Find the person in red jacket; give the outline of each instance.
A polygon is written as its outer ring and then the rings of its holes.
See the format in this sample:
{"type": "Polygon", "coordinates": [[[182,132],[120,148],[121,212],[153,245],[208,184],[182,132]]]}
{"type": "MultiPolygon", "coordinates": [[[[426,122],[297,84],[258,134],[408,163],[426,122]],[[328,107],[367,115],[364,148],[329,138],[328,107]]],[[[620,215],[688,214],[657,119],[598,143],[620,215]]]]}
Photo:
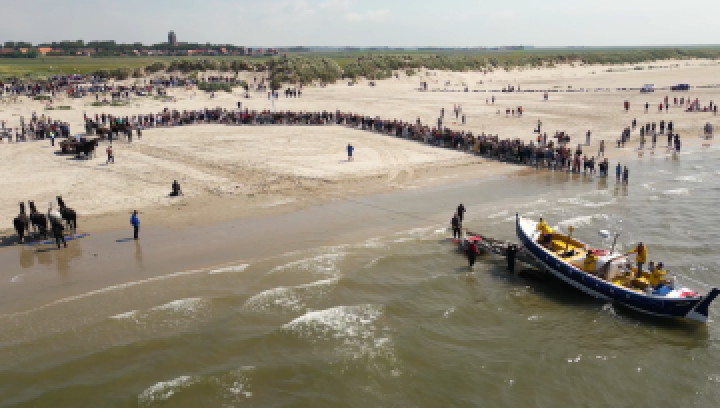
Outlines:
{"type": "Polygon", "coordinates": [[[477,244],[475,241],[469,241],[469,242],[466,248],[466,254],[468,261],[470,270],[471,269],[473,269],[476,259],[476,257],[479,251],[477,244]]]}

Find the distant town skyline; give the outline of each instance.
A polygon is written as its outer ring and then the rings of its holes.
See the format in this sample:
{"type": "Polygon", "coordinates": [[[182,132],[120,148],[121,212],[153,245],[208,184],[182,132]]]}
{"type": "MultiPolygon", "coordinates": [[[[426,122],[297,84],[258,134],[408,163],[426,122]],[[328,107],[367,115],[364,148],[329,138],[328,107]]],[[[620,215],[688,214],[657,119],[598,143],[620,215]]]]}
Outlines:
{"type": "Polygon", "coordinates": [[[121,3],[109,0],[30,0],[10,3],[3,7],[3,23],[0,27],[0,42],[25,41],[35,44],[74,40],[113,40],[120,43],[142,43],[148,45],[169,41],[168,32],[172,29],[183,42],[225,44],[252,47],[318,46],[463,47],[509,45],[560,46],[638,46],[700,44],[718,43],[714,17],[720,12],[720,1],[697,0],[689,7],[682,7],[668,1],[635,0],[631,1],[577,2],[566,0],[495,2],[479,2],[472,0],[448,0],[441,2],[398,0],[391,2],[375,0],[266,0],[262,2],[246,0],[207,0],[201,4],[187,0],[127,0],[121,3]],[[97,18],[97,10],[116,10],[107,18],[97,18]],[[57,27],[57,21],[66,22],[60,31],[57,27]],[[139,11],[122,15],[123,10],[139,11]]]}

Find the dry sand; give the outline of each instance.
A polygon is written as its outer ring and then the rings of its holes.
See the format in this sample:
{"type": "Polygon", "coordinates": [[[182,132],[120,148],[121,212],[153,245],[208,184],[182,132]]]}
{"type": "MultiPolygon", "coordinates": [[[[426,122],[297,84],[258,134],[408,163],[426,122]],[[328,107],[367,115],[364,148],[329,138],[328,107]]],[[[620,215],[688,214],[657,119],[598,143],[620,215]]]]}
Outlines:
{"type": "MultiPolygon", "coordinates": [[[[62,195],[68,204],[79,212],[82,230],[88,231],[127,226],[129,211],[139,208],[146,224],[182,225],[199,224],[257,214],[288,211],[314,203],[365,193],[412,188],[470,178],[509,174],[525,168],[498,163],[460,152],[337,126],[246,126],[198,125],[164,129],[148,129],[130,145],[120,141],[115,145],[116,164],[105,165],[103,144],[97,159],[82,162],[56,153],[48,141],[0,144],[0,220],[6,220],[0,230],[8,231],[20,201],[34,200],[42,211],[56,195],[62,195]],[[180,180],[186,197],[167,198],[173,179],[180,180]],[[348,164],[345,153],[347,142],[356,146],[356,161],[348,164]]],[[[711,100],[720,101],[720,88],[643,94],[636,91],[571,93],[551,93],[549,101],[543,101],[542,93],[496,93],[495,105],[488,103],[491,93],[437,92],[417,92],[420,81],[428,81],[430,88],[460,89],[465,85],[473,89],[498,89],[510,84],[526,89],[558,89],[638,87],[649,82],[662,87],[684,82],[693,85],[715,84],[720,68],[715,61],[664,61],[641,65],[647,68],[590,66],[488,73],[421,72],[416,76],[380,81],[372,88],[364,80],[352,87],[343,82],[322,88],[308,86],[300,99],[279,99],[278,110],[308,111],[337,110],[412,122],[418,118],[433,125],[444,106],[447,127],[531,140],[536,136],[532,131],[539,118],[549,136],[559,129],[573,135],[572,144],[583,142],[586,130],[593,131],[591,153],[596,152],[599,140],[606,139],[609,158],[636,152],[637,141],[624,149],[615,149],[614,142],[635,117],[639,123],[672,119],[685,143],[698,142],[705,122],[710,121],[720,128],[720,118],[707,113],[686,113],[674,106],[669,113],[657,113],[657,105],[665,95],[698,98],[706,105],[711,100]],[[460,104],[469,121],[464,126],[451,117],[454,104],[460,104]],[[505,116],[505,108],[524,107],[523,117],[505,116]],[[621,107],[624,100],[631,101],[631,113],[625,113],[621,107]],[[643,113],[645,101],[651,104],[650,114],[643,113]]],[[[170,91],[177,101],[167,102],[150,97],[134,97],[127,107],[91,107],[94,98],[57,100],[54,105],[69,105],[72,111],[44,110],[45,104],[23,98],[21,103],[0,105],[0,118],[10,127],[18,126],[20,115],[29,118],[33,111],[70,123],[73,133],[82,132],[82,112],[124,115],[156,113],[166,107],[179,110],[221,106],[233,110],[239,100],[250,109],[268,109],[272,106],[264,92],[251,93],[252,99],[240,99],[239,94],[220,93],[213,100],[204,92],[180,89],[170,91]]]]}

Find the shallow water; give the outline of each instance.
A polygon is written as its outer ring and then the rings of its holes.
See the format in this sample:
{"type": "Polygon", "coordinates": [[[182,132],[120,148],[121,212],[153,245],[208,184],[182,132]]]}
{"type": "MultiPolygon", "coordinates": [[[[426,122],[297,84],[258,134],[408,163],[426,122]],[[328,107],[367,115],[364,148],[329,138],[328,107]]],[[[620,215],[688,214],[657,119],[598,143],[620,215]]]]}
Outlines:
{"type": "MultiPolygon", "coordinates": [[[[470,274],[463,259],[447,241],[446,225],[428,221],[420,227],[346,245],[316,248],[280,255],[262,261],[187,271],[133,285],[122,285],[32,311],[0,318],[0,406],[73,407],[85,406],[134,407],[339,406],[343,407],[606,406],[668,406],[672,400],[687,406],[715,406],[720,396],[719,305],[711,306],[712,320],[706,325],[646,317],[591,298],[559,282],[521,279],[507,275],[502,258],[483,257],[470,274]]],[[[621,230],[619,245],[626,249],[640,239],[649,246],[651,260],[666,262],[670,270],[703,282],[720,285],[716,275],[720,190],[718,183],[720,151],[712,150],[684,153],[676,158],[659,153],[633,162],[630,186],[567,173],[543,172],[539,175],[436,189],[432,197],[413,191],[374,200],[374,206],[408,214],[429,201],[451,213],[460,193],[469,209],[466,227],[500,239],[514,239],[514,213],[543,218],[560,228],[577,227],[576,236],[598,246],[611,244],[600,239],[598,229],[621,230]]]]}

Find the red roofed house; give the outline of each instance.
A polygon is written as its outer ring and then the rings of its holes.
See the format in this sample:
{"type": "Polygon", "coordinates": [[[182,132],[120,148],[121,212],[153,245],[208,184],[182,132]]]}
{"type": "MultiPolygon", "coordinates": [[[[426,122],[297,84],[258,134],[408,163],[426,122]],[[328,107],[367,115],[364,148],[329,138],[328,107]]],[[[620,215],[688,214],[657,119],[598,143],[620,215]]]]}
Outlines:
{"type": "Polygon", "coordinates": [[[37,50],[38,53],[42,55],[45,55],[50,52],[55,52],[55,50],[50,47],[38,47],[37,50]]]}

